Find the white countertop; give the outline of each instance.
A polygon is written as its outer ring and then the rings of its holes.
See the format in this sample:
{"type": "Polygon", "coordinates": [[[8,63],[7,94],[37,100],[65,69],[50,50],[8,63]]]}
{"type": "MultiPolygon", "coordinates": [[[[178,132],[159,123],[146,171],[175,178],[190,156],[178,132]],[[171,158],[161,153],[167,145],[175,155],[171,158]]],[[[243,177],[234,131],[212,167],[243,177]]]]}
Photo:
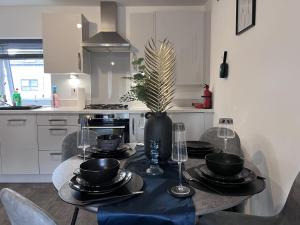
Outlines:
{"type": "MultiPolygon", "coordinates": [[[[97,114],[101,113],[105,114],[114,113],[142,113],[149,112],[150,110],[144,107],[131,107],[130,106],[128,110],[91,110],[89,109],[87,110],[75,107],[62,107],[58,108],[46,107],[41,107],[43,108],[32,110],[0,110],[0,115],[3,114],[49,114],[54,113],[61,114],[65,113],[70,114],[97,114]]],[[[199,109],[192,107],[180,107],[176,106],[167,111],[170,113],[213,113],[213,109],[199,109]]]]}

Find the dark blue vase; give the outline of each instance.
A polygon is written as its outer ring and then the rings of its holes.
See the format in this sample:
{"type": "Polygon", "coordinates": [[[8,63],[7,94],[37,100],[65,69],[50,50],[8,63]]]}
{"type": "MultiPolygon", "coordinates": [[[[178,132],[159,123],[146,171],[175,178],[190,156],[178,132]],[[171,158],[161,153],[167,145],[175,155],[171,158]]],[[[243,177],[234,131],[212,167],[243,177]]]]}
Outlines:
{"type": "Polygon", "coordinates": [[[159,141],[159,160],[160,162],[164,162],[168,160],[170,158],[172,150],[172,120],[168,117],[166,112],[160,112],[156,113],[148,113],[146,114],[146,118],[148,119],[145,125],[144,132],[144,143],[146,157],[147,156],[150,160],[151,156],[151,140],[154,140],[159,141]]]}

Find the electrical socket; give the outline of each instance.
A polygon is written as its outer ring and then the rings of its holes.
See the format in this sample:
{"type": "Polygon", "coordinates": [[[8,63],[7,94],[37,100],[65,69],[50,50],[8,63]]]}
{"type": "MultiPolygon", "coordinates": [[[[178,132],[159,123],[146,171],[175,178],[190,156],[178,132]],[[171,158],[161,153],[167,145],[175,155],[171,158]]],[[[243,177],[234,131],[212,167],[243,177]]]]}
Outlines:
{"type": "Polygon", "coordinates": [[[78,95],[78,89],[76,88],[71,88],[71,97],[77,97],[78,95]]]}

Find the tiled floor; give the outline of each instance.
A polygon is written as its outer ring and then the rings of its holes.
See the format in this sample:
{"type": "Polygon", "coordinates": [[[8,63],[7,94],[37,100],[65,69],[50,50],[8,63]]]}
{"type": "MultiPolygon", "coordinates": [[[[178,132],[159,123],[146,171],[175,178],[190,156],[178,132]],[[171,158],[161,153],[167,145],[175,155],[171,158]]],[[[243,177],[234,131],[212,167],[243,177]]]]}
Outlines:
{"type": "MultiPolygon", "coordinates": [[[[26,197],[48,212],[54,219],[58,225],[68,225],[70,224],[74,208],[74,207],[65,203],[60,200],[58,195],[52,184],[0,184],[0,189],[7,187],[12,189],[18,192],[26,197]]],[[[90,213],[80,209],[76,225],[96,225],[97,223],[96,218],[96,214],[90,213]]],[[[4,210],[2,205],[0,203],[0,224],[3,225],[10,225],[10,224],[4,210]]]]}

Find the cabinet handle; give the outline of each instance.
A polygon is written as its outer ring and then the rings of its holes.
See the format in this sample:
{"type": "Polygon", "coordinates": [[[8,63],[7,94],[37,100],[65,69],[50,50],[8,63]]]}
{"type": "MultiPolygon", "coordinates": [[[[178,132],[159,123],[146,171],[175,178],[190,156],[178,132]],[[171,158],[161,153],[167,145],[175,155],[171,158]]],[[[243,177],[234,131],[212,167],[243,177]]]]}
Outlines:
{"type": "Polygon", "coordinates": [[[136,119],[132,118],[132,134],[135,135],[135,120],[136,119]]]}
{"type": "Polygon", "coordinates": [[[82,53],[78,52],[78,68],[81,72],[81,54],[82,53]]]}
{"type": "Polygon", "coordinates": [[[54,152],[48,154],[51,156],[59,156],[63,154],[61,153],[52,153],[54,152]]]}
{"type": "Polygon", "coordinates": [[[47,121],[52,122],[65,122],[68,120],[64,119],[50,119],[47,121]]]}
{"type": "Polygon", "coordinates": [[[8,122],[25,122],[28,120],[24,119],[8,119],[8,122]]]}
{"type": "Polygon", "coordinates": [[[67,128],[50,128],[47,130],[52,131],[67,131],[67,128]]]}

